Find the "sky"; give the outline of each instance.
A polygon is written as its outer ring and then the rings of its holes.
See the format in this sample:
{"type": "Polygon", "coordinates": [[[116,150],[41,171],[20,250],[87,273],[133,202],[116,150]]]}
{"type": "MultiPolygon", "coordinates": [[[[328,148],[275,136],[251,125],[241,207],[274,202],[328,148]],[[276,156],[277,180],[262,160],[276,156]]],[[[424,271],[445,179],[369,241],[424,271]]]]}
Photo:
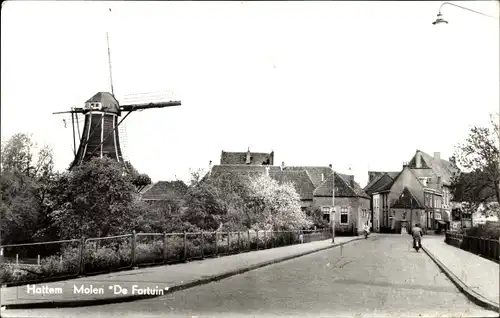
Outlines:
{"type": "MultiPolygon", "coordinates": [[[[471,125],[487,125],[490,113],[499,112],[499,21],[446,5],[441,11],[448,25],[432,25],[441,3],[436,1],[360,2],[172,2],[8,1],[2,3],[1,74],[1,139],[19,132],[31,133],[39,144],[48,144],[53,148],[57,170],[67,169],[73,158],[70,116],[51,113],[81,106],[98,91],[110,91],[106,33],[109,33],[114,91],[118,101],[124,103],[140,96],[144,100],[155,92],[164,92],[164,98],[180,100],[183,106],[134,112],[124,121],[127,134],[126,155],[140,172],[148,174],[154,182],[161,180],[189,179],[189,169],[207,168],[210,160],[219,164],[221,151],[275,152],[275,165],[332,165],[338,172],[353,174],[362,187],[367,183],[368,170],[400,171],[404,162],[410,160],[417,149],[428,153],[441,152],[442,159],[451,156],[455,145],[464,140],[471,125]]],[[[497,16],[499,7],[496,1],[459,1],[459,5],[497,16]]]]}

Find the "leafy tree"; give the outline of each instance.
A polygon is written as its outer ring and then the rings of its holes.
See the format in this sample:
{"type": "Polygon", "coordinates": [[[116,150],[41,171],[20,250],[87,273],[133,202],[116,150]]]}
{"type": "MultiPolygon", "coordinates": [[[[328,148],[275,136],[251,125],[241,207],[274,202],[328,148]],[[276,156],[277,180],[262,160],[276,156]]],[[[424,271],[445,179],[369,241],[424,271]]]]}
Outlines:
{"type": "Polygon", "coordinates": [[[309,220],[312,224],[312,226],[316,226],[318,228],[327,228],[329,227],[329,223],[328,221],[324,219],[324,214],[320,207],[316,206],[312,206],[312,207],[307,208],[305,212],[309,220]]]}
{"type": "Polygon", "coordinates": [[[183,215],[184,220],[204,230],[220,230],[229,231],[246,230],[250,228],[257,222],[258,216],[258,211],[263,210],[263,201],[254,195],[249,187],[250,179],[248,176],[238,174],[224,173],[218,174],[217,177],[200,177],[204,173],[199,171],[193,171],[192,176],[191,185],[185,199],[186,210],[183,215]]]}
{"type": "Polygon", "coordinates": [[[77,167],[66,176],[64,192],[60,194],[62,197],[54,210],[50,215],[53,224],[59,231],[60,238],[74,238],[79,235],[87,237],[104,236],[129,232],[134,228],[138,210],[134,194],[135,190],[129,179],[122,174],[122,166],[114,160],[107,158],[93,158],[93,159],[77,167]]]}
{"type": "MultiPolygon", "coordinates": [[[[156,202],[152,204],[142,201],[138,201],[139,209],[137,221],[136,231],[140,232],[161,233],[167,233],[189,231],[195,227],[182,219],[181,214],[181,205],[179,201],[171,201],[167,200],[167,201],[156,202]]],[[[199,232],[199,229],[195,230],[199,232]]]]}
{"type": "Polygon", "coordinates": [[[151,178],[146,174],[142,173],[142,174],[138,172],[136,168],[129,162],[127,162],[129,161],[125,162],[126,172],[126,176],[131,179],[130,180],[132,184],[136,187],[137,192],[139,192],[142,190],[151,183],[151,178]]]}
{"type": "Polygon", "coordinates": [[[2,142],[1,159],[1,171],[17,171],[29,177],[35,177],[40,178],[50,176],[53,172],[54,163],[53,160],[53,154],[51,148],[46,145],[40,148],[33,140],[31,134],[19,133],[2,142]]]}
{"type": "Polygon", "coordinates": [[[29,242],[38,227],[40,215],[40,203],[37,197],[37,188],[36,184],[33,180],[17,170],[3,171],[0,180],[1,195],[0,214],[2,220],[1,224],[2,244],[29,242]]]}
{"type": "Polygon", "coordinates": [[[500,137],[498,125],[498,120],[492,115],[491,120],[492,127],[473,127],[464,143],[458,145],[455,151],[454,158],[458,167],[466,172],[456,175],[452,181],[452,192],[454,201],[461,202],[466,202],[472,212],[476,211],[479,206],[492,200],[500,201],[500,192],[499,183],[500,179],[499,160],[499,147],[500,137]]]}
{"type": "Polygon", "coordinates": [[[206,169],[190,169],[190,175],[189,186],[195,186],[199,184],[203,179],[206,175],[207,173],[206,169]]]}
{"type": "Polygon", "coordinates": [[[39,147],[30,134],[19,133],[2,142],[1,157],[1,189],[2,203],[0,208],[2,221],[2,242],[7,243],[26,242],[31,240],[33,235],[39,228],[44,217],[44,209],[47,198],[48,189],[55,176],[52,150],[47,146],[39,147]]]}
{"type": "Polygon", "coordinates": [[[251,180],[249,187],[253,195],[262,202],[264,207],[258,217],[256,227],[260,228],[276,230],[296,230],[309,227],[312,223],[307,218],[305,212],[301,210],[300,203],[300,197],[291,183],[280,184],[275,180],[266,175],[262,175],[251,180]]]}

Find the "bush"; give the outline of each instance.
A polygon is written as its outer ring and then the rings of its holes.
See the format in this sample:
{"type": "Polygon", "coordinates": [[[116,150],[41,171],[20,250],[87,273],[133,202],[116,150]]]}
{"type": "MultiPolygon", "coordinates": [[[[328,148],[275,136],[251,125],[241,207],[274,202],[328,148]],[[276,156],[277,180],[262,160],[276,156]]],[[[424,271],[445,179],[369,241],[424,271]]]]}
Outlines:
{"type": "Polygon", "coordinates": [[[91,246],[87,247],[84,254],[85,268],[85,272],[97,272],[110,270],[114,268],[119,268],[121,264],[120,254],[112,248],[104,246],[96,249],[94,244],[90,244],[91,246]]]}
{"type": "Polygon", "coordinates": [[[24,268],[20,266],[13,264],[3,263],[5,264],[0,264],[0,283],[13,283],[29,281],[34,280],[40,277],[40,270],[35,268],[31,269],[24,268]]]}
{"type": "Polygon", "coordinates": [[[136,264],[145,263],[151,263],[163,260],[163,241],[156,240],[149,243],[138,243],[136,246],[136,264]]]}
{"type": "Polygon", "coordinates": [[[486,238],[491,239],[499,239],[500,235],[500,229],[497,225],[488,223],[484,224],[482,224],[476,227],[468,228],[466,231],[466,235],[469,236],[486,238]]]}

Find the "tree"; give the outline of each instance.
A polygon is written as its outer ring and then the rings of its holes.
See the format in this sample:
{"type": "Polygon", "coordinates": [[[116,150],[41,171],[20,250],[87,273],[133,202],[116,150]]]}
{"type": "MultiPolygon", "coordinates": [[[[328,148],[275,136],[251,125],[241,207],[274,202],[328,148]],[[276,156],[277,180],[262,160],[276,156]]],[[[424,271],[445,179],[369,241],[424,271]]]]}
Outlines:
{"type": "Polygon", "coordinates": [[[128,161],[126,162],[125,163],[126,171],[126,175],[129,179],[130,177],[130,181],[136,188],[137,192],[139,192],[143,190],[147,185],[151,184],[151,178],[146,174],[142,173],[142,174],[138,172],[136,168],[128,161]]]}
{"type": "Polygon", "coordinates": [[[291,183],[280,184],[275,180],[266,175],[262,175],[251,180],[249,187],[253,195],[262,202],[264,207],[257,219],[257,227],[271,230],[296,230],[309,227],[312,223],[306,216],[305,212],[301,210],[300,203],[300,197],[291,183]]]}
{"type": "Polygon", "coordinates": [[[126,233],[134,228],[138,210],[135,201],[135,189],[128,177],[122,174],[122,166],[117,162],[109,158],[95,158],[78,166],[72,171],[66,175],[64,180],[65,188],[54,211],[50,215],[53,225],[57,227],[61,238],[66,239],[81,236],[90,237],[103,236],[126,233]]]}
{"type": "Polygon", "coordinates": [[[3,243],[26,242],[31,240],[43,222],[48,189],[55,176],[52,150],[47,145],[40,147],[32,140],[31,134],[19,133],[2,142],[1,157],[1,195],[2,203],[0,208],[2,220],[2,239],[3,243]]]}
{"type": "MultiPolygon", "coordinates": [[[[184,219],[188,222],[204,230],[217,230],[221,225],[232,223],[229,219],[234,219],[238,211],[243,212],[247,190],[245,183],[246,179],[242,176],[231,174],[222,174],[215,178],[208,178],[200,182],[199,176],[195,172],[193,175],[191,185],[185,197],[185,204],[187,209],[184,215],[184,219]]],[[[245,223],[245,220],[240,220],[236,224],[240,223],[245,223]]]]}
{"type": "Polygon", "coordinates": [[[33,235],[37,231],[40,215],[40,203],[37,197],[37,186],[33,180],[17,170],[11,170],[9,171],[3,171],[0,179],[1,199],[0,208],[2,243],[5,244],[26,242],[30,241],[33,235]]]}
{"type": "Polygon", "coordinates": [[[460,202],[466,202],[474,212],[481,205],[492,200],[500,201],[500,188],[499,152],[500,135],[496,117],[492,115],[491,120],[492,127],[472,127],[465,142],[457,146],[454,155],[457,165],[464,173],[456,175],[452,181],[452,193],[455,201],[460,202]]]}
{"type": "Polygon", "coordinates": [[[40,148],[37,143],[32,140],[32,134],[19,133],[14,135],[2,143],[1,171],[17,171],[29,177],[36,177],[40,178],[52,174],[54,165],[52,149],[46,145],[40,148]]]}
{"type": "Polygon", "coordinates": [[[325,220],[323,211],[317,206],[314,206],[307,208],[305,212],[307,216],[312,224],[312,226],[315,226],[319,228],[328,228],[330,223],[326,220],[325,220]]]}

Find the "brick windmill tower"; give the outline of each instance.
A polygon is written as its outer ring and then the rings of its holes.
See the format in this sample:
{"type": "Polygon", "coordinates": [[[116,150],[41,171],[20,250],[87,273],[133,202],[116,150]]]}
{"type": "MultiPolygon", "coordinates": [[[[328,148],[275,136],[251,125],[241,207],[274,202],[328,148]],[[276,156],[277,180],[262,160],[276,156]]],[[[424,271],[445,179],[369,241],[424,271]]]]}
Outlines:
{"type": "Polygon", "coordinates": [[[58,112],[52,114],[71,114],[71,118],[73,131],[73,145],[74,159],[69,169],[71,169],[94,157],[108,157],[125,164],[120,138],[119,128],[121,123],[132,113],[136,111],[157,108],[162,108],[181,105],[181,101],[165,101],[142,103],[135,103],[124,105],[120,105],[114,94],[111,66],[111,58],[108,33],[106,33],[108,48],[108,53],[111,93],[107,92],[99,92],[86,101],[84,107],[80,108],[71,108],[70,111],[58,112]],[[84,116],[83,131],[80,133],[79,116],[84,116]],[[79,140],[79,145],[77,149],[76,145],[76,132],[78,132],[79,140]],[[123,113],[127,113],[121,119],[123,113]],[[77,127],[75,130],[75,121],[77,127]]]}

